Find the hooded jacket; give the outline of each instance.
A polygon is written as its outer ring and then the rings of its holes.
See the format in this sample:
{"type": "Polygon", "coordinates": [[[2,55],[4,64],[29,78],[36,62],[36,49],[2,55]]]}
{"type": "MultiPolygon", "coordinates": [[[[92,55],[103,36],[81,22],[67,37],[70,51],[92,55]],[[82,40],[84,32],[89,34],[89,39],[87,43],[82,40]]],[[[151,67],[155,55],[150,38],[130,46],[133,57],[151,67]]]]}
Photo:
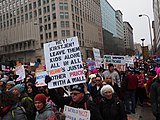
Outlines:
{"type": "Polygon", "coordinates": [[[47,105],[42,109],[41,110],[36,112],[36,116],[35,120],[45,120],[49,117],[53,116],[54,114],[54,113],[50,105],[49,104],[45,104],[47,105]]]}
{"type": "Polygon", "coordinates": [[[26,117],[24,108],[20,106],[18,104],[14,105],[10,107],[7,107],[9,108],[4,111],[3,110],[3,114],[2,112],[1,115],[4,114],[1,118],[1,120],[27,120],[27,117],[26,117]]]}

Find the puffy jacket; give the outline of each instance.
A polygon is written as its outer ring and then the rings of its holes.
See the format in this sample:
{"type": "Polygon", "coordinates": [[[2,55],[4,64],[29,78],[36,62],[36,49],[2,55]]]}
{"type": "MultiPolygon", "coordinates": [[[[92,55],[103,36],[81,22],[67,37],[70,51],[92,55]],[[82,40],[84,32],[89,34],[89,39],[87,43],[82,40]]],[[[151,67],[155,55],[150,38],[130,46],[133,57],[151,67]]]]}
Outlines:
{"type": "Polygon", "coordinates": [[[103,120],[127,120],[127,115],[126,115],[124,106],[122,102],[118,99],[114,97],[110,100],[106,99],[107,98],[102,99],[102,101],[100,103],[100,111],[101,115],[103,118],[103,120]]]}
{"type": "Polygon", "coordinates": [[[50,105],[48,104],[45,105],[47,106],[43,107],[45,108],[41,110],[36,112],[36,116],[35,120],[45,120],[49,117],[53,116],[54,114],[54,113],[50,105]]]}
{"type": "Polygon", "coordinates": [[[89,99],[88,95],[85,95],[82,100],[78,103],[73,102],[71,96],[66,97],[62,97],[56,93],[55,89],[49,89],[49,94],[51,99],[54,100],[54,101],[59,107],[64,108],[64,105],[66,105],[77,108],[81,108],[86,110],[90,110],[91,116],[90,120],[103,120],[100,114],[99,110],[97,106],[94,102],[89,99]]]}
{"type": "Polygon", "coordinates": [[[9,109],[9,111],[0,119],[3,120],[27,120],[27,117],[26,117],[24,108],[22,107],[17,104],[13,106],[9,109]]]}

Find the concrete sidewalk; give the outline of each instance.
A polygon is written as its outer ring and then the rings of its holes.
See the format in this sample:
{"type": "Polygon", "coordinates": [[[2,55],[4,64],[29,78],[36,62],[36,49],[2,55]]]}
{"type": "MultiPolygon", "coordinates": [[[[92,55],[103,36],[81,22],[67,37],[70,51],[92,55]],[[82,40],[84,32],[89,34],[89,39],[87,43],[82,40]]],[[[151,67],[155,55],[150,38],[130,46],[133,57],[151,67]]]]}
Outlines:
{"type": "Polygon", "coordinates": [[[146,104],[142,107],[138,105],[137,105],[136,109],[136,113],[134,114],[132,114],[128,115],[129,118],[133,118],[130,120],[156,120],[152,113],[151,106],[146,104]]]}

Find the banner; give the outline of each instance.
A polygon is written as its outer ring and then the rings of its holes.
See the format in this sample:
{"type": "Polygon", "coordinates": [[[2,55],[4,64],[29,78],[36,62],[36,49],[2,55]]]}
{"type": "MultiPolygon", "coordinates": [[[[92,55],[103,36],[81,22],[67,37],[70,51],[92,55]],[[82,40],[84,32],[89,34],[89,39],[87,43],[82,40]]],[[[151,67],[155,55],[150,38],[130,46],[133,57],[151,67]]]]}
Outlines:
{"type": "Polygon", "coordinates": [[[76,84],[82,83],[86,82],[82,61],[78,39],[77,37],[73,37],[71,38],[65,39],[51,42],[49,43],[44,44],[44,52],[45,58],[46,70],[51,78],[53,80],[48,84],[48,88],[54,88],[66,86],[76,84]]]}
{"type": "Polygon", "coordinates": [[[23,65],[18,65],[17,67],[16,65],[15,71],[16,75],[20,75],[19,76],[16,80],[16,81],[20,81],[24,79],[25,77],[25,70],[23,65]]]}
{"type": "Polygon", "coordinates": [[[89,110],[85,110],[77,108],[70,107],[65,105],[64,108],[64,113],[66,117],[65,120],[90,120],[90,111],[89,110]]]}
{"type": "Polygon", "coordinates": [[[100,55],[100,50],[95,48],[93,48],[93,52],[96,65],[97,68],[100,68],[102,65],[102,59],[100,55]]]}
{"type": "Polygon", "coordinates": [[[40,71],[36,72],[36,87],[45,86],[47,86],[46,82],[45,84],[45,79],[46,75],[47,75],[49,74],[45,71],[40,71]]]}
{"type": "Polygon", "coordinates": [[[108,64],[111,63],[113,64],[116,69],[117,67],[117,70],[121,71],[125,71],[126,67],[125,58],[125,56],[111,55],[104,55],[104,69],[108,69],[108,64]]]}

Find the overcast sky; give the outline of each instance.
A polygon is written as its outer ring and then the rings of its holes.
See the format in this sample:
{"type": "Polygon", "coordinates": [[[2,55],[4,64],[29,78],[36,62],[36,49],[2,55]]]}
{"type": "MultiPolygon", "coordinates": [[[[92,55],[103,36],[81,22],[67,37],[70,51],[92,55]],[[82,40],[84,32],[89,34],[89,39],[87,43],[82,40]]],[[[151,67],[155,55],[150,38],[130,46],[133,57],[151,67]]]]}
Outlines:
{"type": "MultiPolygon", "coordinates": [[[[137,16],[140,14],[145,14],[149,16],[151,21],[154,19],[153,16],[153,9],[152,0],[108,0],[108,1],[115,10],[121,10],[121,11],[123,14],[123,21],[126,21],[130,23],[133,28],[133,36],[134,42],[141,43],[141,39],[144,38],[145,38],[145,43],[143,44],[147,45],[151,43],[150,41],[149,26],[148,18],[146,16],[140,17],[137,16]]],[[[152,37],[153,39],[153,35],[152,33],[152,37]]]]}

